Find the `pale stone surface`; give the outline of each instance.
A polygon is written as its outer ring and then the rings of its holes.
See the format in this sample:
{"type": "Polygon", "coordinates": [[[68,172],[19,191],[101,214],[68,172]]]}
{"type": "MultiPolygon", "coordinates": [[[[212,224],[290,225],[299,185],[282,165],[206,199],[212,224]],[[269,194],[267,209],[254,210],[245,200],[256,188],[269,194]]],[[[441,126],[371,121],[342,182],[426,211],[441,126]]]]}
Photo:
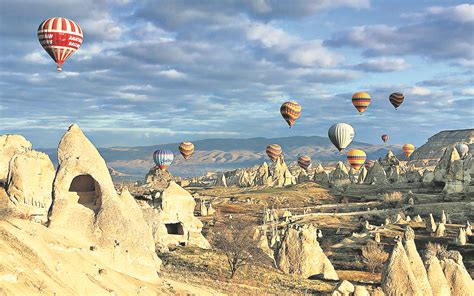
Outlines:
{"type": "Polygon", "coordinates": [[[434,296],[450,296],[450,287],[444,274],[439,260],[433,252],[427,251],[425,255],[425,259],[424,264],[426,268],[427,275],[433,295],[434,296]]]}
{"type": "Polygon", "coordinates": [[[350,183],[349,173],[346,166],[345,166],[343,162],[339,161],[336,165],[336,168],[330,174],[330,181],[336,188],[341,187],[350,183]]]}
{"type": "Polygon", "coordinates": [[[173,176],[166,170],[162,170],[157,166],[155,166],[150,169],[145,178],[145,182],[147,185],[157,189],[162,189],[166,188],[173,179],[173,176]]]}
{"type": "Polygon", "coordinates": [[[151,228],[155,242],[156,248],[163,252],[167,251],[170,246],[186,245],[195,246],[206,249],[210,248],[210,244],[203,236],[201,232],[203,226],[201,221],[194,216],[195,201],[190,193],[172,181],[166,189],[161,193],[161,203],[154,208],[147,207],[143,208],[144,214],[148,223],[151,228]]]}
{"type": "Polygon", "coordinates": [[[423,296],[423,293],[418,283],[418,280],[411,269],[410,261],[400,241],[397,241],[392,252],[385,265],[382,274],[382,278],[381,285],[383,290],[387,296],[411,295],[416,296],[423,296]]]}
{"type": "Polygon", "coordinates": [[[444,237],[445,235],[445,230],[446,228],[444,223],[440,222],[441,223],[438,223],[435,234],[436,237],[444,237]]]}
{"type": "Polygon", "coordinates": [[[9,162],[15,154],[30,151],[33,145],[21,135],[1,135],[0,138],[0,182],[5,182],[7,179],[9,166],[9,162]]]}
{"type": "Polygon", "coordinates": [[[468,272],[465,267],[462,261],[462,257],[460,253],[456,251],[450,251],[439,255],[443,258],[441,258],[441,264],[442,268],[451,290],[451,295],[462,296],[469,296],[473,294],[474,288],[474,283],[468,272]]]}
{"type": "Polygon", "coordinates": [[[430,233],[434,233],[435,232],[437,227],[436,223],[432,214],[430,212],[429,218],[426,223],[426,230],[430,232],[430,233]]]}
{"type": "Polygon", "coordinates": [[[368,170],[368,173],[365,179],[365,183],[368,184],[385,184],[388,182],[386,173],[381,164],[377,161],[376,161],[372,167],[368,170]]]}
{"type": "Polygon", "coordinates": [[[51,205],[52,199],[52,187],[55,175],[55,169],[52,162],[46,154],[32,150],[15,154],[12,158],[9,164],[9,170],[7,179],[6,190],[10,200],[17,210],[28,215],[34,216],[35,220],[46,222],[48,211],[51,205]]]}
{"type": "Polygon", "coordinates": [[[116,269],[124,273],[146,281],[158,281],[157,275],[161,262],[155,253],[153,238],[140,209],[132,196],[124,189],[120,197],[116,192],[110,175],[105,162],[95,147],[85,136],[77,125],[71,125],[61,140],[58,147],[58,156],[59,166],[53,186],[54,198],[49,221],[49,227],[66,235],[74,235],[97,246],[99,253],[103,256],[112,257],[116,269]]]}
{"type": "Polygon", "coordinates": [[[334,296],[338,296],[340,295],[344,296],[348,296],[352,294],[355,290],[355,288],[353,284],[346,280],[344,280],[338,284],[335,289],[335,290],[332,295],[334,296]]]}
{"type": "Polygon", "coordinates": [[[411,269],[415,277],[418,281],[419,287],[424,295],[432,295],[430,284],[428,280],[427,274],[421,258],[418,253],[414,240],[415,236],[414,230],[409,226],[407,226],[404,235],[404,247],[409,261],[411,269]]]}
{"type": "Polygon", "coordinates": [[[276,262],[279,269],[288,274],[298,274],[305,278],[315,275],[322,275],[322,278],[336,280],[338,279],[337,273],[331,263],[323,252],[316,237],[316,228],[311,225],[306,225],[302,226],[298,225],[292,225],[286,228],[284,237],[277,252],[276,262]]]}

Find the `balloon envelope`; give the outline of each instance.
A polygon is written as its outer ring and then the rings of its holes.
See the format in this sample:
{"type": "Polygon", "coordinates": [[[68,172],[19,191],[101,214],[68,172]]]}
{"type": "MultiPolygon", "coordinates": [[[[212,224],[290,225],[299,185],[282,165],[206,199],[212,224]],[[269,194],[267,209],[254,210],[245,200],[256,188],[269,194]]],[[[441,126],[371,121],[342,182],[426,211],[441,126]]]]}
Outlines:
{"type": "Polygon", "coordinates": [[[355,134],[354,129],[349,124],[343,123],[337,123],[330,127],[328,131],[328,136],[330,140],[336,147],[339,151],[341,151],[351,144],[355,134]]]}
{"type": "Polygon", "coordinates": [[[347,155],[347,159],[349,163],[355,170],[359,170],[362,165],[364,165],[366,158],[366,154],[363,150],[353,149],[354,150],[350,150],[347,155]]]}
{"type": "Polygon", "coordinates": [[[456,148],[457,148],[458,151],[461,158],[464,158],[467,154],[469,151],[469,146],[463,143],[459,144],[458,144],[456,148]]]}
{"type": "Polygon", "coordinates": [[[184,159],[188,160],[187,159],[194,153],[194,144],[191,142],[182,142],[179,146],[179,150],[184,159]]]}
{"type": "Polygon", "coordinates": [[[83,33],[81,27],[73,21],[62,17],[53,17],[47,19],[40,24],[38,28],[37,35],[40,43],[45,50],[57,64],[58,73],[62,71],[62,65],[66,60],[70,56],[79,49],[83,41],[83,33]]]}
{"type": "Polygon", "coordinates": [[[394,92],[396,93],[392,93],[389,97],[389,100],[392,105],[397,109],[403,102],[404,100],[404,96],[403,94],[399,92],[394,92]]]}
{"type": "Polygon", "coordinates": [[[372,167],[375,163],[375,161],[373,160],[366,160],[365,164],[364,165],[367,170],[372,167]]]}
{"type": "Polygon", "coordinates": [[[280,112],[282,116],[288,124],[291,127],[298,118],[300,117],[301,113],[301,109],[302,109],[300,104],[294,101],[290,101],[282,104],[281,109],[280,107],[280,112]]]}
{"type": "Polygon", "coordinates": [[[402,148],[402,149],[404,153],[407,158],[411,156],[411,155],[414,151],[415,149],[414,145],[410,144],[405,144],[402,148]]]}
{"type": "Polygon", "coordinates": [[[159,150],[161,149],[154,151],[153,158],[155,163],[160,169],[165,170],[171,165],[174,159],[174,155],[172,151],[168,150],[159,150]]]}
{"type": "Polygon", "coordinates": [[[382,142],[387,142],[389,140],[389,136],[387,134],[383,134],[381,137],[381,139],[384,141],[382,142]]]}
{"type": "Polygon", "coordinates": [[[361,114],[365,111],[370,104],[371,100],[371,99],[370,95],[366,92],[357,92],[353,94],[352,98],[352,102],[355,107],[359,112],[361,114]]]}
{"type": "Polygon", "coordinates": [[[274,162],[279,158],[282,152],[282,151],[281,147],[277,144],[271,144],[266,147],[266,153],[270,159],[274,162]]]}
{"type": "Polygon", "coordinates": [[[311,158],[309,156],[303,155],[298,158],[298,164],[302,169],[307,170],[308,168],[311,164],[311,158]]]}

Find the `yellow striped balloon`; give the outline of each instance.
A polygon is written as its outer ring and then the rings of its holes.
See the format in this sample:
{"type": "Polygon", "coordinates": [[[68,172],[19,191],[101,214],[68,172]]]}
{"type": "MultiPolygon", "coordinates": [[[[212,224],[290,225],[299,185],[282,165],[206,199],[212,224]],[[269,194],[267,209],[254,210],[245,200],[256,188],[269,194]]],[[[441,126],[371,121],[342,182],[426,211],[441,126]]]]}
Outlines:
{"type": "Polygon", "coordinates": [[[403,151],[406,157],[409,158],[411,156],[415,149],[415,146],[411,144],[405,144],[402,148],[403,151]]]}
{"type": "Polygon", "coordinates": [[[352,98],[352,102],[355,107],[359,112],[359,114],[362,114],[367,108],[370,105],[371,99],[370,95],[366,92],[357,92],[353,94],[352,98]]]}
{"type": "Polygon", "coordinates": [[[353,149],[354,150],[350,150],[347,155],[347,159],[349,163],[355,170],[359,170],[362,165],[364,165],[366,158],[366,154],[363,150],[353,149]]]}
{"type": "Polygon", "coordinates": [[[184,159],[188,160],[187,159],[194,153],[194,144],[191,142],[182,142],[179,146],[179,150],[184,159]]]}
{"type": "Polygon", "coordinates": [[[282,148],[277,144],[271,144],[266,147],[266,153],[270,159],[274,162],[279,158],[282,152],[282,148]]]}
{"type": "Polygon", "coordinates": [[[294,101],[290,101],[282,104],[281,109],[280,107],[280,112],[282,116],[291,128],[295,121],[300,117],[301,113],[301,109],[302,109],[300,104],[294,101]]]}
{"type": "Polygon", "coordinates": [[[311,164],[311,158],[309,156],[303,155],[298,158],[298,164],[302,169],[307,170],[308,168],[311,164]]]}

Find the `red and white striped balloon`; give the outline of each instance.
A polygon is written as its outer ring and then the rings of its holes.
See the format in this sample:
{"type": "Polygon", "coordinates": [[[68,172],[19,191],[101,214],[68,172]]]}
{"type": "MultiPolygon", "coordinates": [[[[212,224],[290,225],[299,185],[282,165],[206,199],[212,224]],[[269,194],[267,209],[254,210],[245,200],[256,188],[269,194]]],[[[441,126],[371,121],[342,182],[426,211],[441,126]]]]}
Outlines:
{"type": "Polygon", "coordinates": [[[62,17],[53,17],[45,20],[39,25],[37,34],[40,43],[45,50],[57,64],[58,73],[62,71],[62,65],[68,57],[72,55],[81,45],[83,41],[83,32],[79,25],[73,21],[62,17]]]}

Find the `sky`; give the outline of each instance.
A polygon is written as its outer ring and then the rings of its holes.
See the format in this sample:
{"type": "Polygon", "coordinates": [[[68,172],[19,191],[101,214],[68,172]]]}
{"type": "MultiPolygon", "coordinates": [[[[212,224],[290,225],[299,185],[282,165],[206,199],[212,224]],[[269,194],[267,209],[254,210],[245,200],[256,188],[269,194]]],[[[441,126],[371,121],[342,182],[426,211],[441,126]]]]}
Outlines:
{"type": "Polygon", "coordinates": [[[0,0],[0,134],[22,134],[38,148],[56,147],[62,135],[71,123],[77,123],[98,147],[139,146],[211,138],[285,137],[296,135],[327,135],[328,127],[338,122],[350,123],[356,131],[355,141],[381,143],[380,134],[390,134],[392,144],[412,143],[418,146],[426,142],[428,137],[442,130],[474,128],[474,5],[460,1],[387,0],[383,1],[357,0],[330,0],[312,1],[290,0],[141,1],[37,0],[0,0]],[[84,36],[83,46],[64,63],[62,73],[57,73],[55,64],[39,44],[36,34],[38,26],[44,19],[56,16],[72,19],[82,27],[84,36]],[[279,114],[280,104],[291,99],[302,104],[302,115],[290,130],[279,114]],[[351,104],[351,94],[357,91],[369,91],[373,102],[362,116],[351,104]],[[404,92],[406,102],[396,111],[387,99],[391,92],[404,92]]]}

